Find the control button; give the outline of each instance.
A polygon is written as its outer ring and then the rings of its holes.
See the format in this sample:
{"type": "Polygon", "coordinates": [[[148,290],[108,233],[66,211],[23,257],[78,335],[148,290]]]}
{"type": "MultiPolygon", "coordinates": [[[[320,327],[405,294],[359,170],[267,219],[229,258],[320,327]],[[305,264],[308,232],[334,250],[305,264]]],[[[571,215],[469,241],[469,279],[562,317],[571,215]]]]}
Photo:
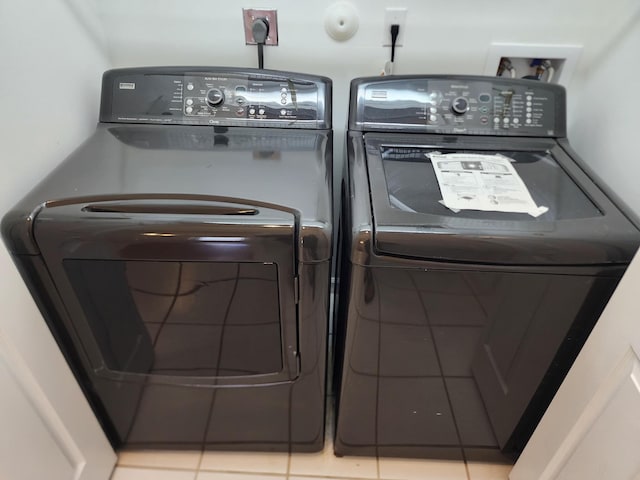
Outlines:
{"type": "Polygon", "coordinates": [[[526,109],[527,112],[531,112],[532,110],[532,109],[529,105],[526,109]]]}
{"type": "Polygon", "coordinates": [[[260,108],[258,112],[259,114],[260,115],[264,115],[265,113],[265,109],[261,108],[261,110],[260,108]]]}
{"type": "Polygon", "coordinates": [[[246,103],[246,99],[244,97],[238,96],[240,97],[236,97],[235,102],[238,105],[244,105],[246,103]]]}
{"type": "Polygon", "coordinates": [[[510,123],[509,122],[509,118],[507,117],[506,117],[503,119],[503,123],[506,124],[510,123]]]}
{"type": "Polygon", "coordinates": [[[191,107],[186,107],[185,111],[186,111],[187,114],[189,114],[193,112],[193,108],[191,107]]]}
{"type": "Polygon", "coordinates": [[[281,87],[281,92],[284,94],[288,93],[287,92],[287,90],[284,86],[282,89],[281,87]]]}
{"type": "Polygon", "coordinates": [[[526,98],[526,99],[529,103],[532,99],[532,96],[531,95],[527,95],[526,98]]]}
{"type": "Polygon", "coordinates": [[[285,98],[287,97],[287,93],[285,92],[286,93],[281,93],[281,98],[285,98]]]}
{"type": "Polygon", "coordinates": [[[494,117],[494,123],[498,124],[500,122],[500,118],[498,117],[494,117]]]}
{"type": "Polygon", "coordinates": [[[205,99],[208,105],[213,106],[217,106],[223,103],[225,99],[224,94],[220,89],[216,88],[211,88],[207,93],[205,99]]]}
{"type": "Polygon", "coordinates": [[[532,116],[532,115],[529,111],[527,114],[526,112],[526,117],[529,118],[533,117],[532,116]]]}
{"type": "Polygon", "coordinates": [[[436,106],[440,105],[444,97],[444,96],[441,91],[434,90],[436,91],[432,91],[427,94],[427,102],[431,104],[436,106]]]}
{"type": "Polygon", "coordinates": [[[488,117],[484,116],[483,116],[479,118],[481,119],[480,120],[481,124],[485,125],[488,124],[489,120],[488,117]]]}
{"type": "Polygon", "coordinates": [[[281,104],[286,105],[287,101],[286,99],[282,99],[281,102],[281,104]]]}
{"type": "Polygon", "coordinates": [[[429,110],[430,113],[433,114],[437,113],[437,108],[435,107],[430,107],[429,110]]]}
{"type": "Polygon", "coordinates": [[[246,87],[244,86],[236,86],[235,89],[236,94],[244,94],[246,91],[246,87]]]}
{"type": "Polygon", "coordinates": [[[194,89],[194,85],[192,83],[188,83],[187,86],[187,90],[191,91],[192,90],[194,89]]]}
{"type": "Polygon", "coordinates": [[[489,108],[486,106],[482,106],[478,108],[481,113],[487,113],[489,112],[489,108]]]}
{"type": "Polygon", "coordinates": [[[513,121],[514,124],[519,124],[520,120],[518,118],[514,118],[513,121]]]}
{"type": "Polygon", "coordinates": [[[529,118],[527,118],[526,121],[527,124],[531,124],[532,122],[533,121],[529,118]]]}
{"type": "Polygon", "coordinates": [[[190,99],[190,98],[186,100],[186,104],[189,105],[193,105],[194,101],[193,103],[193,99],[190,99]]]}
{"type": "Polygon", "coordinates": [[[463,97],[458,97],[453,100],[451,107],[453,113],[457,115],[461,115],[467,112],[469,108],[469,105],[467,99],[463,97]]]}
{"type": "Polygon", "coordinates": [[[485,103],[490,101],[491,99],[491,95],[487,93],[481,93],[478,98],[480,102],[481,102],[485,103]]]}
{"type": "Polygon", "coordinates": [[[280,113],[282,116],[286,115],[287,111],[284,109],[283,108],[280,112],[280,113]]]}
{"type": "Polygon", "coordinates": [[[236,115],[238,116],[242,116],[244,114],[245,110],[244,108],[238,108],[236,111],[236,115]]]}
{"type": "Polygon", "coordinates": [[[436,115],[431,114],[430,116],[429,114],[429,121],[433,123],[437,122],[438,118],[436,115]]]}
{"type": "Polygon", "coordinates": [[[254,108],[250,108],[249,110],[249,114],[251,115],[255,115],[256,111],[254,108]]]}

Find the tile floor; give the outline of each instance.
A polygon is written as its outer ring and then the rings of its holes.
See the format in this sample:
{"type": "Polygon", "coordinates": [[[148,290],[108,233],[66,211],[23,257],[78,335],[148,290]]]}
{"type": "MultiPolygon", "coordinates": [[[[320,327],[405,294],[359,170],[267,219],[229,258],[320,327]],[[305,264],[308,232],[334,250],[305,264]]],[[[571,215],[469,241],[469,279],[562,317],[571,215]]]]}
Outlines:
{"type": "Polygon", "coordinates": [[[312,480],[316,479],[339,480],[507,480],[511,465],[437,460],[418,460],[386,458],[347,457],[339,458],[333,455],[332,428],[328,426],[325,447],[322,452],[312,454],[207,452],[193,451],[120,451],[117,466],[110,480],[312,480]]]}

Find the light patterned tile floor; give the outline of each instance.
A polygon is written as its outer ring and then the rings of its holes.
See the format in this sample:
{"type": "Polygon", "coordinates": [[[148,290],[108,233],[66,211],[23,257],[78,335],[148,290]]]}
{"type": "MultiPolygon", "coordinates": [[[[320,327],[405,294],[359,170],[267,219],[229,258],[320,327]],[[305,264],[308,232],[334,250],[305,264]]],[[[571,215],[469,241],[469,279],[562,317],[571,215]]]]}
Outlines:
{"type": "Polygon", "coordinates": [[[313,480],[317,479],[332,480],[508,480],[509,465],[486,463],[437,460],[420,460],[384,458],[348,457],[334,457],[332,443],[328,440],[323,452],[308,454],[241,453],[217,452],[168,452],[164,451],[120,452],[118,464],[110,480],[313,480]]]}
{"type": "Polygon", "coordinates": [[[162,452],[150,450],[139,450],[137,451],[121,451],[118,455],[118,466],[131,467],[146,468],[192,470],[198,470],[202,456],[201,451],[164,451],[162,452]]]}
{"type": "Polygon", "coordinates": [[[117,466],[112,475],[110,480],[195,480],[197,472],[188,470],[173,470],[167,469],[145,468],[133,467],[117,466]]]}
{"type": "Polygon", "coordinates": [[[200,471],[212,471],[269,473],[274,474],[287,474],[290,454],[284,453],[277,453],[257,452],[253,453],[247,452],[212,452],[208,451],[203,454],[202,461],[200,465],[200,471]]]}
{"type": "Polygon", "coordinates": [[[379,458],[378,461],[380,478],[392,480],[423,480],[427,479],[450,480],[468,480],[466,467],[463,461],[399,459],[399,458],[379,458]]]}
{"type": "Polygon", "coordinates": [[[472,462],[468,462],[467,464],[469,475],[472,480],[485,480],[504,479],[508,479],[508,475],[512,468],[512,465],[472,462]]]}

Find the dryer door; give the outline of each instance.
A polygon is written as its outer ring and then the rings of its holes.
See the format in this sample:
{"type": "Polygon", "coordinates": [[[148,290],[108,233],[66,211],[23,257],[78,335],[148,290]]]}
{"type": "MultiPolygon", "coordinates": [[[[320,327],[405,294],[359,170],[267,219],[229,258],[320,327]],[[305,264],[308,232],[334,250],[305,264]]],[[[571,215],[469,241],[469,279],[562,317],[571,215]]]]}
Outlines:
{"type": "Polygon", "coordinates": [[[215,197],[148,196],[102,197],[48,203],[37,216],[34,229],[36,240],[66,310],[61,315],[73,343],[90,374],[113,379],[184,385],[248,385],[291,381],[298,376],[296,276],[297,213],[282,207],[244,200],[215,197]]]}

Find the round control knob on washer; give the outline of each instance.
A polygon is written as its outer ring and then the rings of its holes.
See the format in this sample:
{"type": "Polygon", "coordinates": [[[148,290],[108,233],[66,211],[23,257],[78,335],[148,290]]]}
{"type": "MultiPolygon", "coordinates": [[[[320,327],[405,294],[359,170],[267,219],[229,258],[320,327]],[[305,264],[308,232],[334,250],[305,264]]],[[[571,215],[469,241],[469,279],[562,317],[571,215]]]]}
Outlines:
{"type": "Polygon", "coordinates": [[[210,106],[217,106],[223,103],[225,99],[224,94],[220,89],[216,88],[211,88],[213,89],[208,90],[206,94],[206,103],[210,106]]]}
{"type": "Polygon", "coordinates": [[[451,107],[453,113],[457,115],[461,115],[467,112],[469,108],[469,104],[467,99],[463,97],[458,97],[453,100],[451,107]]]}

